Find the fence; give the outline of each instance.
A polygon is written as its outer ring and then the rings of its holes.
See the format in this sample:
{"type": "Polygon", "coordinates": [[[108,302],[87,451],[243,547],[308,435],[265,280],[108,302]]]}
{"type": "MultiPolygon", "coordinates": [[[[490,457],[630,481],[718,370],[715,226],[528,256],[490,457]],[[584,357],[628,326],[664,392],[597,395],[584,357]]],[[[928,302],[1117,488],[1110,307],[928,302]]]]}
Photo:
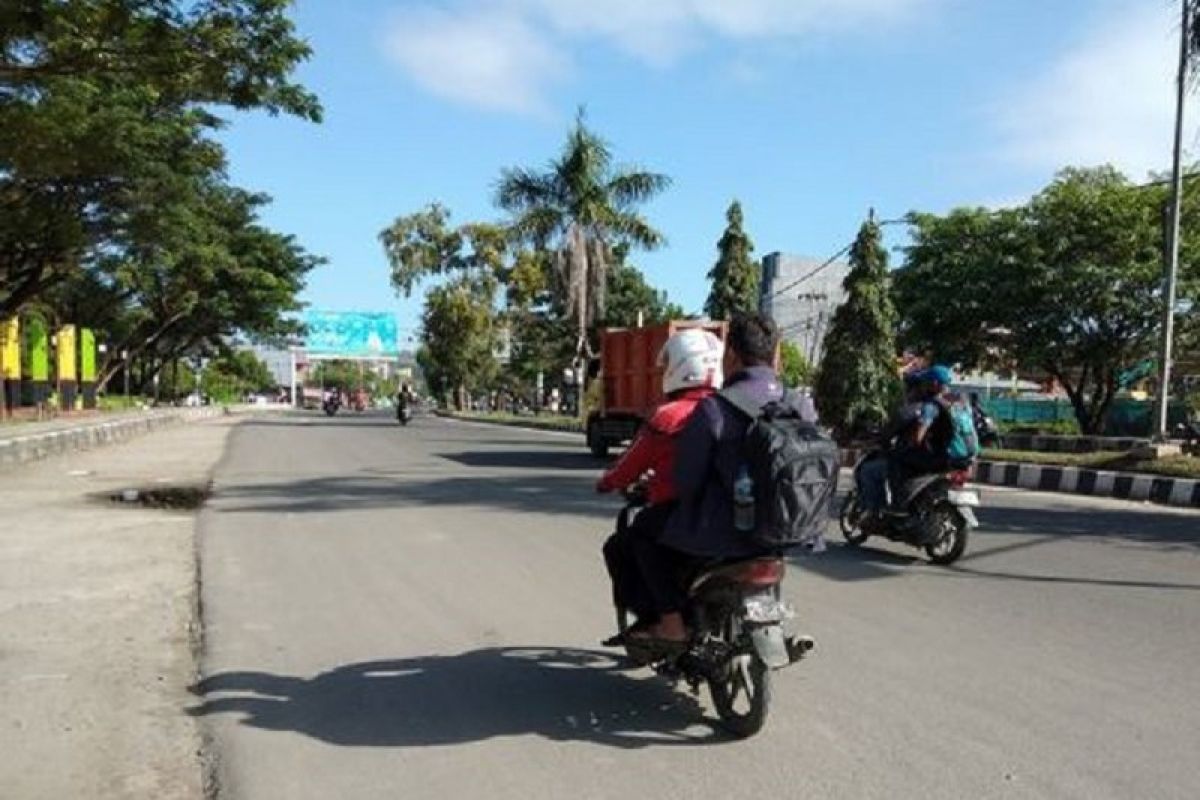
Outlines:
{"type": "MultiPolygon", "coordinates": [[[[996,421],[1018,426],[1039,427],[1052,427],[1073,422],[1075,418],[1074,408],[1069,401],[1003,397],[994,397],[985,399],[981,398],[981,404],[996,421]]],[[[1109,411],[1102,435],[1128,437],[1144,437],[1150,435],[1153,422],[1153,402],[1122,398],[1115,401],[1109,411]]],[[[1168,427],[1184,422],[1186,416],[1185,404],[1172,403],[1168,417],[1168,427]]]]}

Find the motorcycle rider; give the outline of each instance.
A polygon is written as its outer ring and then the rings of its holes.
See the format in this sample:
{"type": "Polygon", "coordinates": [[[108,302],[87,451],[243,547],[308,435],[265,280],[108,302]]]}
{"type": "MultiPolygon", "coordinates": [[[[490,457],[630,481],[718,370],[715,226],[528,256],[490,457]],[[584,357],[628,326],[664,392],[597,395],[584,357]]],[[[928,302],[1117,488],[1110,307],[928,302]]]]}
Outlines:
{"type": "Polygon", "coordinates": [[[409,384],[402,384],[397,395],[397,411],[398,417],[403,417],[408,410],[415,398],[409,384]]]}
{"type": "Polygon", "coordinates": [[[648,503],[627,529],[616,531],[604,544],[603,553],[610,576],[616,605],[632,611],[639,619],[634,629],[644,629],[658,620],[634,558],[634,540],[656,540],[677,502],[673,478],[677,437],[701,401],[709,397],[722,382],[723,342],[711,332],[695,328],[680,331],[668,339],[659,354],[659,364],[664,368],[663,390],[666,400],[654,412],[621,458],[599,480],[596,487],[600,493],[624,490],[644,479],[648,503]]]}
{"type": "Polygon", "coordinates": [[[944,472],[948,467],[947,448],[953,433],[953,425],[950,414],[948,397],[954,374],[945,365],[934,365],[923,373],[923,396],[918,418],[909,435],[900,437],[901,442],[892,461],[893,502],[902,502],[903,494],[902,488],[907,481],[922,475],[944,472]]]}
{"type": "MultiPolygon", "coordinates": [[[[750,420],[727,400],[714,395],[702,401],[679,436],[673,476],[679,504],[669,518],[662,536],[656,542],[638,538],[634,543],[635,555],[659,620],[651,629],[631,635],[674,647],[686,642],[689,635],[681,615],[687,596],[681,577],[701,564],[721,559],[748,558],[763,554],[734,524],[733,486],[742,458],[742,447],[750,420]]],[[[803,418],[815,423],[817,415],[809,397],[786,393],[776,371],[779,337],[775,323],[764,314],[738,314],[731,320],[726,345],[732,355],[732,371],[724,389],[735,387],[749,403],[760,406],[785,400],[794,406],[803,418]]]]}
{"type": "Polygon", "coordinates": [[[911,437],[914,427],[920,418],[924,400],[926,374],[924,370],[912,370],[904,375],[905,401],[880,434],[879,440],[883,448],[883,457],[866,461],[858,471],[858,491],[864,513],[870,516],[877,516],[884,510],[887,500],[887,479],[892,470],[891,461],[894,456],[892,449],[895,440],[911,437]]]}

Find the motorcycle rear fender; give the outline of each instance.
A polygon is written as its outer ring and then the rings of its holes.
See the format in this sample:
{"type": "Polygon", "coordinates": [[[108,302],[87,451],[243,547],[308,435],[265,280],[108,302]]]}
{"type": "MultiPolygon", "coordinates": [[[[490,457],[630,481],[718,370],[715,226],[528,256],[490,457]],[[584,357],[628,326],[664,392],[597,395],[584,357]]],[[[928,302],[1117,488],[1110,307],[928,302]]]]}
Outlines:
{"type": "Polygon", "coordinates": [[[772,669],[778,669],[787,666],[791,663],[782,626],[778,624],[769,624],[751,628],[750,635],[755,652],[765,665],[772,669]]]}

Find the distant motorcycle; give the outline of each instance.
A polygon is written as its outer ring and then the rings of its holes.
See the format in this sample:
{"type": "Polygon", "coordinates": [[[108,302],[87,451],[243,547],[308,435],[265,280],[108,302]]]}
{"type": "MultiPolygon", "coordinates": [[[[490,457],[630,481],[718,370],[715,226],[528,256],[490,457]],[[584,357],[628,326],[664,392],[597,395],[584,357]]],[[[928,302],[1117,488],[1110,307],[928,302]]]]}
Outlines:
{"type": "Polygon", "coordinates": [[[407,404],[400,404],[397,409],[397,417],[398,421],[401,426],[407,426],[412,418],[412,412],[411,407],[407,404]]]}
{"type": "Polygon", "coordinates": [[[332,396],[327,398],[323,401],[322,408],[326,415],[332,417],[339,411],[341,405],[340,400],[332,396]]]}
{"type": "MultiPolygon", "coordinates": [[[[926,475],[910,480],[901,489],[904,496],[890,507],[900,510],[889,510],[875,518],[865,518],[856,487],[851,489],[843,504],[839,517],[841,531],[847,544],[857,547],[874,535],[923,549],[932,562],[939,565],[950,565],[966,551],[969,530],[979,526],[974,510],[980,503],[979,492],[965,487],[970,475],[969,469],[956,469],[948,472],[926,475]]],[[[872,450],[862,457],[854,469],[854,487],[858,486],[860,471],[867,462],[886,457],[884,450],[872,450]]]]}
{"type": "MultiPolygon", "coordinates": [[[[663,652],[658,645],[629,636],[629,614],[625,608],[616,608],[618,635],[605,642],[606,646],[624,646],[631,660],[650,667],[667,678],[685,681],[695,693],[703,682],[707,684],[722,725],[735,736],[746,738],[760,731],[766,720],[771,694],[771,672],[799,661],[814,647],[814,640],[805,636],[785,636],[783,623],[795,614],[781,599],[780,586],[786,570],[783,557],[774,556],[729,562],[716,562],[691,576],[684,616],[693,637],[675,652],[663,652]]],[[[618,527],[627,528],[631,518],[644,504],[644,496],[637,492],[627,494],[628,503],[618,516],[618,527]]]]}

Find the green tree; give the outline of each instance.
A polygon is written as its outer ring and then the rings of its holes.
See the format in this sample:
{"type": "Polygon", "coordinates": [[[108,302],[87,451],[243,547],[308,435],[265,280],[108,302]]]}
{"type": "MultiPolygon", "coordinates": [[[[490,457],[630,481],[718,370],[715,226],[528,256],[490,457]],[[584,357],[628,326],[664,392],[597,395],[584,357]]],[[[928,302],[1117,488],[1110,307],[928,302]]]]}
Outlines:
{"type": "Polygon", "coordinates": [[[751,312],[757,310],[759,302],[759,286],[760,274],[758,266],[752,259],[753,243],[744,230],[744,219],[741,204],[735,199],[726,212],[727,226],[718,243],[718,260],[708,274],[712,286],[705,307],[705,312],[712,319],[720,320],[729,319],[737,312],[751,312]]]}
{"type": "Polygon", "coordinates": [[[792,388],[809,385],[812,375],[812,368],[798,346],[793,342],[784,340],[781,344],[780,351],[780,359],[781,363],[780,374],[785,385],[792,388]]]}
{"type": "MultiPolygon", "coordinates": [[[[964,208],[942,216],[912,214],[913,243],[896,278],[897,299],[904,315],[903,340],[907,345],[964,366],[1003,364],[1056,380],[1069,397],[1082,432],[1100,432],[1119,388],[1118,375],[1155,354],[1161,330],[1162,255],[1162,212],[1168,195],[1166,186],[1135,186],[1112,167],[1065,170],[1025,207],[996,213],[964,208]]],[[[1200,300],[1200,188],[1189,187],[1184,198],[1180,293],[1184,305],[1200,300]]]]}
{"type": "MultiPolygon", "coordinates": [[[[222,402],[235,402],[248,393],[267,392],[277,387],[273,376],[265,363],[252,352],[244,350],[228,350],[206,364],[201,376],[201,386],[204,393],[222,402]]],[[[191,391],[186,382],[179,385],[182,395],[191,391]]],[[[189,379],[195,380],[190,370],[186,370],[189,379]]]]}
{"type": "Polygon", "coordinates": [[[293,68],[310,54],[286,16],[289,0],[27,0],[0,5],[0,317],[6,316],[81,270],[99,269],[106,259],[130,246],[131,229],[157,214],[166,199],[202,176],[220,176],[225,162],[221,147],[206,135],[222,123],[214,114],[221,106],[242,109],[262,108],[318,120],[321,110],[315,98],[289,79],[293,68]]]}
{"type": "Polygon", "coordinates": [[[851,269],[844,282],[847,299],[836,311],[824,343],[824,354],[819,367],[814,389],[815,401],[822,418],[843,439],[849,439],[885,423],[899,400],[901,389],[897,366],[896,315],[890,292],[886,250],[882,247],[880,227],[872,215],[861,228],[850,252],[851,269]]]}
{"type": "Polygon", "coordinates": [[[120,323],[109,327],[111,348],[101,370],[101,386],[107,383],[122,366],[122,351],[143,362],[147,379],[186,356],[211,356],[237,335],[259,341],[279,341],[299,331],[291,314],[300,308],[298,296],[310,271],[322,260],[305,252],[291,237],[268,231],[257,222],[257,213],[267,200],[216,182],[165,206],[148,230],[138,232],[130,249],[110,263],[111,284],[124,300],[120,323]]]}
{"type": "MultiPolygon", "coordinates": [[[[422,345],[416,357],[431,391],[440,398],[454,392],[456,404],[461,404],[465,393],[487,387],[497,374],[495,351],[499,326],[495,307],[499,286],[514,273],[508,262],[511,246],[509,232],[501,226],[476,222],[451,229],[449,211],[436,203],[418,212],[399,217],[379,235],[392,269],[392,283],[398,292],[407,295],[423,280],[431,276],[444,276],[445,282],[426,291],[422,323],[422,345]]],[[[537,292],[532,284],[523,290],[537,292]]]]}
{"type": "Polygon", "coordinates": [[[427,291],[422,319],[423,344],[418,353],[418,360],[432,394],[443,398],[453,393],[455,406],[462,408],[466,394],[488,387],[497,374],[497,364],[494,354],[495,340],[490,296],[481,292],[479,287],[463,277],[427,291]]]}
{"type": "Polygon", "coordinates": [[[638,324],[639,319],[646,325],[658,324],[673,319],[683,318],[685,314],[680,306],[670,302],[666,292],[658,290],[648,283],[643,273],[634,266],[622,262],[614,265],[609,271],[607,278],[607,305],[601,322],[606,327],[632,327],[638,324]]]}
{"type": "Polygon", "coordinates": [[[635,169],[616,169],[608,143],[587,127],[581,110],[560,154],[545,171],[520,168],[504,169],[496,193],[496,203],[512,215],[512,229],[519,238],[553,254],[553,278],[551,287],[567,317],[576,322],[578,353],[591,351],[588,336],[595,323],[603,317],[609,268],[614,262],[614,246],[622,245],[653,249],[659,247],[665,239],[640,213],[637,208],[670,185],[666,175],[635,169]]]}

